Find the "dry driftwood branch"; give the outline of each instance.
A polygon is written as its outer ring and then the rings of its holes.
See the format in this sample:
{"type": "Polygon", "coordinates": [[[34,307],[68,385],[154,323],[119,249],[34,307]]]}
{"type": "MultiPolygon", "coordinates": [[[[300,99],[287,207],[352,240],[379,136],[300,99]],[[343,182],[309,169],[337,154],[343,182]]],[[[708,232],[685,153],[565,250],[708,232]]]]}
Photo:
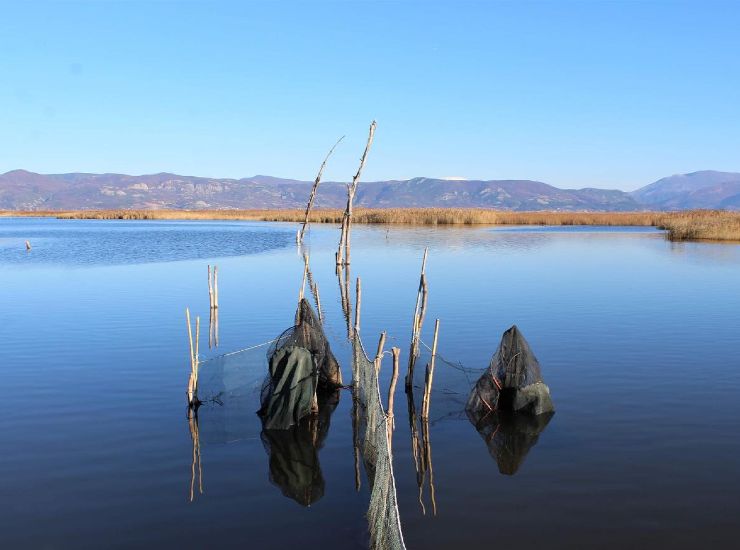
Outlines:
{"type": "Polygon", "coordinates": [[[307,224],[309,219],[310,211],[313,205],[325,166],[328,160],[338,145],[344,138],[346,136],[342,136],[329,151],[321,165],[312,187],[305,212],[305,217],[302,226],[297,235],[297,241],[299,245],[302,242],[307,224]]]}
{"type": "Polygon", "coordinates": [[[364,152],[360,160],[360,164],[351,184],[348,185],[348,197],[346,209],[343,219],[339,250],[337,256],[337,264],[350,265],[350,243],[351,225],[353,209],[353,202],[359,180],[372,144],[376,127],[376,121],[372,121],[370,125],[368,138],[364,152]]]}

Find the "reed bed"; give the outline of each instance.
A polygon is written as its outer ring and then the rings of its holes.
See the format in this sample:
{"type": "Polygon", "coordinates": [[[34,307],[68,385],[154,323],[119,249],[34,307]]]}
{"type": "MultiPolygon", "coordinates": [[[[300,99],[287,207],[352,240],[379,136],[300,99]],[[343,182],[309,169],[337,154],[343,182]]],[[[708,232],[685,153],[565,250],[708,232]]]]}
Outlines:
{"type": "Polygon", "coordinates": [[[734,212],[715,210],[696,210],[692,211],[676,212],[665,216],[657,226],[667,231],[667,238],[673,241],[696,240],[729,241],[735,241],[740,242],[740,212],[734,212]]]}
{"type": "MultiPolygon", "coordinates": [[[[442,208],[409,208],[367,209],[359,208],[352,214],[355,223],[370,224],[448,225],[544,225],[567,226],[581,225],[590,226],[652,226],[667,230],[667,237],[672,240],[707,240],[740,241],[740,212],[713,210],[698,210],[675,212],[564,212],[549,211],[523,212],[484,209],[442,208]]],[[[19,212],[13,211],[0,211],[0,216],[35,216],[68,219],[184,220],[241,220],[295,222],[303,222],[306,210],[292,209],[288,210],[99,210],[19,212]]],[[[340,209],[317,209],[310,212],[309,221],[313,223],[341,223],[345,212],[340,209]]]]}

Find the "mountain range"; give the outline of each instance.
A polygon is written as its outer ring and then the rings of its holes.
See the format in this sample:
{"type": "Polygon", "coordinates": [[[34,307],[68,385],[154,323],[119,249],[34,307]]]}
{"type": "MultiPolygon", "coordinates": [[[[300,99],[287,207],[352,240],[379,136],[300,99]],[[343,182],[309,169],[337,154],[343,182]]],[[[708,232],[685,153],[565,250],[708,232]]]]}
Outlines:
{"type": "MultiPolygon", "coordinates": [[[[360,207],[473,207],[515,210],[603,211],[670,210],[697,208],[713,208],[740,209],[740,173],[701,171],[667,177],[632,192],[591,188],[577,189],[560,189],[542,182],[526,180],[458,180],[426,178],[359,183],[355,204],[360,207]]],[[[19,169],[0,175],[0,210],[145,209],[273,209],[304,208],[313,182],[261,176],[239,179],[193,177],[166,173],[142,175],[72,173],[64,174],[40,174],[19,169]]],[[[343,208],[346,202],[346,183],[322,181],[315,204],[319,208],[343,208]]]]}

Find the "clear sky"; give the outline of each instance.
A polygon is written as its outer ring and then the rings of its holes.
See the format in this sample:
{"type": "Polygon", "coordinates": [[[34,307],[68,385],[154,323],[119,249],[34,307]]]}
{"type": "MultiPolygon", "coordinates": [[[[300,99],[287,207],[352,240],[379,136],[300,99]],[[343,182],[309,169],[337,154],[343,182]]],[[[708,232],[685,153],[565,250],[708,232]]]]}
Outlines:
{"type": "Polygon", "coordinates": [[[562,187],[601,187],[633,189],[670,174],[706,169],[740,171],[740,2],[424,2],[411,0],[391,2],[101,2],[74,3],[0,2],[0,173],[18,168],[45,173],[78,171],[140,174],[166,171],[189,175],[243,177],[261,174],[312,180],[324,154],[339,136],[347,135],[327,170],[325,179],[347,180],[355,170],[371,119],[378,119],[377,137],[363,179],[405,179],[413,176],[536,179],[562,187]]]}

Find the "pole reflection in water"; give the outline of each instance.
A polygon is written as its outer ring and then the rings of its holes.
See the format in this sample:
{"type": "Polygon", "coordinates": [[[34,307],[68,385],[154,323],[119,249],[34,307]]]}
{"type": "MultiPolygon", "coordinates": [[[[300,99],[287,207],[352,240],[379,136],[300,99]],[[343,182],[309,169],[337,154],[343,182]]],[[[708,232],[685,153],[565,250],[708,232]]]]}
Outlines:
{"type": "Polygon", "coordinates": [[[192,443],[192,450],[191,473],[189,500],[193,503],[195,496],[195,490],[196,468],[197,470],[198,484],[199,494],[203,494],[202,470],[200,446],[200,441],[197,410],[191,412],[188,419],[190,432],[192,443]]]}

